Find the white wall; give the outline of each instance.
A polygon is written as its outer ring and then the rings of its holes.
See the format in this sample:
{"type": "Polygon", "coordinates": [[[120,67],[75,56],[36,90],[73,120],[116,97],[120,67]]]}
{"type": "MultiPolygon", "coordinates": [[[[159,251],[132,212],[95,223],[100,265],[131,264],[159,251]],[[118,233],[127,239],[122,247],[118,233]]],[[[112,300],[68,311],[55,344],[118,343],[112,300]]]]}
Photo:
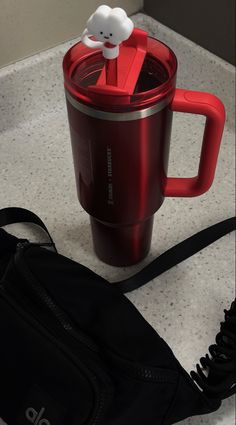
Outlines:
{"type": "Polygon", "coordinates": [[[143,5],[143,0],[104,0],[68,0],[0,0],[0,68],[11,63],[42,50],[49,48],[79,35],[83,29],[88,18],[98,5],[105,3],[113,7],[118,6],[123,7],[129,15],[141,9],[143,5]]]}

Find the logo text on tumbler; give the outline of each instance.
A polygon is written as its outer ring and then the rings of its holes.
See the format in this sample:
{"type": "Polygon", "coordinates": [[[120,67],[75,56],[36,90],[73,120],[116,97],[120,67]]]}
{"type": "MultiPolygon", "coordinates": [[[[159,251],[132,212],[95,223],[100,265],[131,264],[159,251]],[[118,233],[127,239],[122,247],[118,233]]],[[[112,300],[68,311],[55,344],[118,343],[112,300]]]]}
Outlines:
{"type": "Polygon", "coordinates": [[[107,167],[108,185],[108,204],[113,205],[114,203],[113,194],[113,190],[112,173],[112,151],[110,146],[107,146],[107,167]]]}

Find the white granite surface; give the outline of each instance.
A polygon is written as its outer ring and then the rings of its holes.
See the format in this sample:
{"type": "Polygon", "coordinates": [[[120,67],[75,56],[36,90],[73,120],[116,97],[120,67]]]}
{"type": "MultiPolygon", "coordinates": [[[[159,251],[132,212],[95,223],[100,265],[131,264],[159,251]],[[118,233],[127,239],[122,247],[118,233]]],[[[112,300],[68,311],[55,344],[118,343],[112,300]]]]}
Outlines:
{"type": "MultiPolygon", "coordinates": [[[[61,64],[63,55],[74,40],[0,70],[0,207],[11,206],[25,207],[33,210],[47,223],[60,252],[84,264],[111,281],[119,280],[132,274],[168,248],[204,227],[234,215],[235,211],[234,138],[234,70],[232,66],[145,15],[139,14],[134,17],[136,24],[169,45],[176,52],[179,62],[178,87],[182,87],[211,92],[219,96],[225,104],[227,112],[227,121],[214,184],[208,193],[200,197],[191,199],[167,199],[156,215],[151,253],[141,264],[128,268],[116,268],[105,265],[95,257],[92,246],[88,215],[84,212],[77,201],[67,119],[64,97],[61,64]]],[[[229,306],[235,294],[234,247],[234,234],[230,234],[198,254],[151,282],[143,288],[129,295],[130,300],[136,305],[144,316],[170,345],[180,361],[189,372],[213,341],[223,317],[223,309],[229,306]]],[[[180,114],[175,114],[172,139],[169,175],[191,175],[197,168],[204,121],[202,117],[180,114]]],[[[234,397],[224,402],[220,410],[209,416],[191,418],[180,423],[184,425],[233,425],[235,421],[234,397]]],[[[23,226],[10,226],[15,233],[28,235],[32,234],[23,226]]]]}

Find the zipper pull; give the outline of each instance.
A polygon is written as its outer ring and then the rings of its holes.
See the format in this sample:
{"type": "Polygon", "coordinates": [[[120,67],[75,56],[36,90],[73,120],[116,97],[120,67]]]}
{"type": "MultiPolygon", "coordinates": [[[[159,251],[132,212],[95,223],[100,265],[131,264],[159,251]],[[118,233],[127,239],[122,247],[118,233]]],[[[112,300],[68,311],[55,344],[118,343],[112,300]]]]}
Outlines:
{"type": "Polygon", "coordinates": [[[17,250],[22,250],[30,246],[33,247],[41,247],[52,248],[53,251],[57,253],[57,250],[55,245],[54,242],[43,242],[41,243],[31,242],[25,239],[23,239],[19,241],[17,245],[17,250]]]}

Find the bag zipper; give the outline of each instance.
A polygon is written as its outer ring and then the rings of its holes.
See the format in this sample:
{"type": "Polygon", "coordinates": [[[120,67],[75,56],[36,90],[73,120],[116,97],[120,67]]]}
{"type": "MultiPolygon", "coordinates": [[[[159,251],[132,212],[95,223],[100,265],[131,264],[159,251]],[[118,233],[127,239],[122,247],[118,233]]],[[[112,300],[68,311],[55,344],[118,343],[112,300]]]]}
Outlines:
{"type": "MultiPolygon", "coordinates": [[[[95,353],[99,352],[97,345],[84,335],[76,330],[67,316],[54,302],[47,292],[37,280],[29,269],[28,265],[24,262],[24,251],[34,245],[26,241],[18,243],[14,259],[14,263],[18,271],[23,278],[30,286],[34,293],[49,310],[57,320],[59,325],[61,325],[62,329],[78,343],[95,353]]],[[[109,402],[111,395],[106,391],[97,388],[97,377],[91,370],[86,368],[86,372],[90,374],[90,382],[96,393],[98,398],[98,403],[95,416],[92,421],[91,425],[99,425],[102,417],[104,408],[106,403],[109,402]]],[[[58,339],[52,335],[50,331],[47,331],[52,337],[53,342],[58,341],[58,339]]],[[[100,371],[104,377],[104,372],[100,369],[100,371]]],[[[79,362],[82,369],[83,371],[83,365],[79,362]]],[[[47,328],[41,324],[42,328],[47,328]]],[[[67,353],[70,352],[66,349],[67,353]]],[[[76,359],[77,363],[78,359],[76,359]]]]}
{"type": "Polygon", "coordinates": [[[178,375],[177,371],[166,369],[161,370],[161,368],[149,366],[142,365],[131,361],[132,360],[125,359],[121,357],[115,353],[107,349],[107,360],[111,362],[114,366],[118,368],[121,373],[125,374],[125,376],[129,377],[146,382],[159,383],[169,383],[176,384],[178,375]]]}
{"type": "Polygon", "coordinates": [[[67,316],[54,302],[47,292],[42,286],[40,282],[37,280],[29,269],[24,260],[24,251],[28,248],[34,246],[34,244],[28,242],[18,243],[14,259],[14,261],[17,269],[21,275],[31,287],[40,300],[44,303],[57,319],[66,332],[70,334],[74,338],[91,350],[97,353],[99,350],[95,343],[94,343],[82,333],[81,330],[79,334],[74,328],[70,320],[67,316]]]}

